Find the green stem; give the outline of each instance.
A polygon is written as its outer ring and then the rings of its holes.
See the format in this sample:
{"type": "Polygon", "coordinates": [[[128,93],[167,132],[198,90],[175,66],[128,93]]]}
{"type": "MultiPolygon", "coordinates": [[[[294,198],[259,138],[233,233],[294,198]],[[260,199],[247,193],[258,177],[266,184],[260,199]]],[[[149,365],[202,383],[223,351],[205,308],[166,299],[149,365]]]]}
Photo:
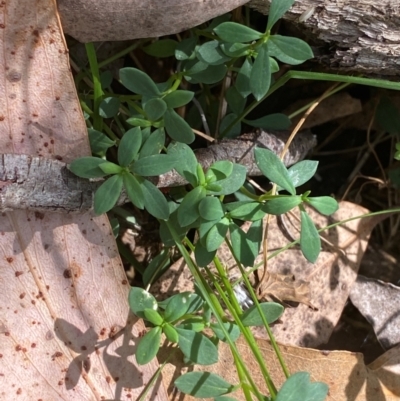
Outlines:
{"type": "Polygon", "coordinates": [[[224,335],[233,355],[236,356],[240,366],[246,374],[248,380],[254,390],[258,400],[263,401],[264,398],[257,388],[250,374],[246,369],[235,344],[231,339],[223,324],[223,318],[220,314],[216,304],[219,306],[218,300],[215,300],[209,295],[213,292],[200,273],[197,266],[194,263],[188,251],[182,244],[174,228],[170,222],[166,220],[166,224],[173,238],[178,249],[182,255],[205,301],[209,306],[217,321],[224,335]]]}
{"type": "Polygon", "coordinates": [[[85,46],[90,66],[91,73],[92,75],[94,95],[94,104],[93,125],[94,129],[99,130],[97,131],[102,131],[102,127],[103,123],[102,118],[99,114],[99,110],[103,95],[103,91],[102,91],[100,78],[99,67],[97,60],[95,49],[93,43],[86,43],[85,46]]]}
{"type": "Polygon", "coordinates": [[[290,373],[287,367],[282,355],[267,321],[262,311],[256,295],[245,271],[239,260],[237,260],[231,243],[227,240],[226,242],[230,251],[236,262],[238,267],[240,270],[244,281],[246,285],[246,287],[250,294],[254,304],[256,307],[260,315],[263,322],[265,328],[270,339],[272,347],[278,359],[286,378],[290,377],[290,373]]]}
{"type": "Polygon", "coordinates": [[[273,93],[291,79],[304,79],[326,81],[341,82],[351,84],[357,84],[395,90],[400,90],[400,83],[391,81],[359,77],[351,76],[345,76],[336,74],[318,73],[303,71],[294,71],[289,71],[277,80],[270,88],[266,95],[258,101],[252,102],[220,135],[219,139],[222,139],[238,122],[243,120],[251,111],[273,93]]]}

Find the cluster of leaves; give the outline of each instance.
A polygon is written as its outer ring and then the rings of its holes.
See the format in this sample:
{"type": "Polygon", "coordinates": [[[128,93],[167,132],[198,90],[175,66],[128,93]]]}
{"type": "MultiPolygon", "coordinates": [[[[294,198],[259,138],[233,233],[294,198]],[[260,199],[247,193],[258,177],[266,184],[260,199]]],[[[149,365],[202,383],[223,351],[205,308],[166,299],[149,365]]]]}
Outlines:
{"type": "MultiPolygon", "coordinates": [[[[316,172],[317,162],[303,161],[287,169],[279,158],[268,149],[255,149],[255,159],[260,170],[277,188],[258,196],[251,187],[245,185],[246,167],[227,161],[217,161],[204,171],[188,144],[193,142],[195,136],[191,127],[175,110],[190,103],[196,94],[192,91],[178,89],[184,79],[188,84],[214,85],[224,79],[229,72],[235,82],[224,94],[230,111],[219,124],[219,137],[239,135],[242,121],[258,128],[286,129],[291,121],[282,114],[268,115],[256,120],[247,120],[245,107],[251,94],[259,104],[267,95],[273,80],[272,74],[280,69],[276,60],[293,65],[298,64],[312,57],[312,51],[306,43],[298,39],[271,34],[271,29],[276,22],[293,4],[294,0],[274,0],[271,5],[268,23],[265,32],[259,32],[251,28],[229,21],[227,16],[218,17],[205,29],[193,31],[194,35],[179,42],[169,39],[159,40],[143,48],[147,53],[160,57],[176,56],[178,63],[177,71],[166,82],[156,83],[145,73],[135,68],[120,69],[120,82],[133,94],[120,96],[104,90],[110,87],[110,77],[94,71],[94,111],[83,102],[84,109],[94,120],[89,136],[94,157],[86,157],[75,160],[70,166],[71,171],[80,177],[93,179],[106,178],[95,193],[94,208],[97,215],[107,212],[115,206],[123,189],[135,207],[146,210],[160,221],[160,234],[165,246],[180,246],[190,230],[197,229],[198,239],[193,248],[197,267],[205,267],[215,259],[217,249],[226,240],[240,266],[252,266],[259,251],[263,232],[262,221],[266,214],[281,215],[296,207],[300,208],[301,222],[300,246],[304,255],[311,263],[316,260],[320,251],[319,234],[304,206],[308,203],[323,214],[330,214],[337,210],[337,202],[329,197],[310,197],[310,192],[297,196],[295,188],[309,180],[316,172]],[[174,168],[189,184],[167,199],[149,178],[166,173],[174,168]],[[102,118],[113,118],[122,134],[119,138],[102,122],[102,118]],[[240,226],[242,221],[251,221],[250,229],[245,233],[240,226]],[[107,160],[107,156],[115,154],[113,146],[118,147],[114,161],[107,160]],[[234,195],[236,201],[226,202],[226,195],[234,195]]],[[[158,353],[162,332],[171,343],[177,343],[188,362],[205,365],[218,361],[218,341],[235,342],[240,332],[238,325],[224,316],[223,324],[214,323],[210,306],[202,295],[185,293],[176,295],[163,302],[158,302],[145,290],[133,287],[130,292],[129,303],[133,312],[153,326],[137,345],[136,359],[139,364],[148,363],[158,353]]],[[[174,384],[183,392],[199,397],[213,397],[219,401],[233,400],[225,395],[240,387],[228,383],[218,376],[210,373],[193,372],[180,377],[174,384]]],[[[294,394],[304,400],[324,400],[328,388],[321,383],[310,383],[307,374],[300,373],[290,377],[274,399],[284,401],[294,394]]],[[[282,305],[267,302],[239,314],[241,328],[275,321],[283,311],[282,305]]],[[[149,283],[154,272],[152,267],[144,279],[149,283]]],[[[206,103],[202,93],[197,100],[204,106],[206,103]]],[[[161,265],[166,260],[160,255],[161,265]]]]}
{"type": "MultiPolygon", "coordinates": [[[[223,323],[223,329],[217,324],[212,322],[212,316],[211,311],[201,296],[195,293],[186,292],[175,295],[159,303],[149,292],[137,287],[132,287],[129,296],[130,307],[135,315],[147,321],[152,327],[138,342],[135,355],[138,363],[142,365],[148,363],[157,355],[161,342],[162,332],[170,342],[177,344],[184,356],[186,363],[193,363],[201,365],[212,365],[218,361],[218,341],[226,341],[227,334],[233,343],[239,338],[240,329],[234,322],[227,320],[223,323]],[[207,335],[203,332],[206,328],[211,335],[207,335]]],[[[239,385],[232,385],[216,374],[205,372],[189,372],[179,377],[175,382],[175,386],[182,392],[196,397],[207,398],[214,397],[215,401],[235,400],[225,395],[231,393],[240,387],[239,385]]],[[[294,390],[305,400],[312,396],[316,400],[325,398],[328,388],[324,383],[310,383],[308,373],[301,372],[292,376],[283,386],[277,396],[276,400],[287,401],[294,390]]],[[[277,320],[283,314],[283,308],[280,304],[269,302],[259,305],[263,315],[269,324],[277,320]]],[[[243,326],[263,326],[263,321],[257,308],[253,306],[240,315],[240,320],[243,326]]]]}

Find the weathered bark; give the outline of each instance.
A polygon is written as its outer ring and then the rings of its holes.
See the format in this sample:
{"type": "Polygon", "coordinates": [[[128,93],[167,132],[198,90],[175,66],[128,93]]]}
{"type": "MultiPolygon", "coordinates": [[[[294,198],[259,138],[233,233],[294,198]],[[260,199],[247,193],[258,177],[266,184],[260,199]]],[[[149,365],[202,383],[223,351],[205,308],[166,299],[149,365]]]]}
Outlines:
{"type": "MultiPolygon", "coordinates": [[[[80,178],[69,171],[67,164],[54,160],[26,155],[4,154],[0,156],[0,212],[21,209],[43,212],[79,213],[93,209],[94,193],[103,180],[93,181],[80,178]]],[[[267,133],[263,131],[259,133],[246,134],[234,140],[227,140],[206,149],[200,149],[197,153],[198,160],[206,169],[214,162],[218,160],[228,160],[245,165],[250,175],[261,175],[254,161],[253,150],[256,146],[269,148],[277,154],[281,152],[288,137],[288,132],[281,132],[267,133]]],[[[291,165],[304,158],[307,153],[316,143],[315,137],[309,133],[302,133],[295,138],[284,160],[286,165],[291,165]]],[[[175,186],[185,184],[185,180],[174,171],[172,171],[152,180],[160,187],[175,186]]],[[[119,200],[119,204],[128,201],[124,192],[119,200]]]]}
{"type": "MultiPolygon", "coordinates": [[[[299,24],[299,28],[306,31],[307,35],[315,40],[321,40],[329,44],[329,48],[320,50],[325,53],[316,55],[319,60],[333,68],[339,68],[343,70],[386,75],[400,75],[399,57],[400,53],[400,1],[396,0],[380,2],[376,0],[322,0],[317,2],[313,0],[297,0],[289,11],[285,14],[283,18],[299,24]],[[308,17],[305,21],[299,22],[308,17]]],[[[252,0],[248,5],[267,15],[271,0],[252,0]]]]}
{"type": "Polygon", "coordinates": [[[125,40],[139,38],[155,37],[172,34],[186,30],[230,11],[248,2],[248,0],[112,0],[58,0],[58,8],[64,32],[83,42],[125,40]]]}

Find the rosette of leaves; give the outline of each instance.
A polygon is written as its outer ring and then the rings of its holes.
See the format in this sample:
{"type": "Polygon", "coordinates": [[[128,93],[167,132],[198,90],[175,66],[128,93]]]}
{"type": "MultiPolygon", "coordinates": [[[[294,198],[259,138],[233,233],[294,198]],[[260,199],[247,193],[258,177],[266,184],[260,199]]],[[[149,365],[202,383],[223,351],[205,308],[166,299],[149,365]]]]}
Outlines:
{"type": "Polygon", "coordinates": [[[132,67],[128,67],[120,70],[120,79],[122,84],[131,91],[141,96],[141,101],[140,106],[136,104],[131,104],[138,113],[127,119],[128,123],[134,126],[139,126],[143,128],[149,127],[160,128],[165,127],[166,132],[173,140],[185,143],[191,143],[194,139],[194,134],[191,128],[185,120],[177,114],[174,109],[184,106],[192,100],[194,93],[186,90],[180,90],[170,86],[169,81],[167,83],[157,84],[144,72],[132,67]]]}
{"type": "Polygon", "coordinates": [[[164,196],[158,188],[144,177],[157,176],[171,170],[177,163],[177,155],[160,153],[165,141],[164,129],[160,128],[151,133],[149,128],[142,129],[138,126],[126,132],[123,136],[118,147],[118,165],[99,157],[85,157],[74,160],[69,167],[72,172],[81,178],[95,178],[108,177],[97,190],[94,197],[94,209],[97,214],[102,214],[112,209],[124,188],[131,202],[140,209],[145,208],[150,214],[159,219],[169,219],[169,206],[164,196]]]}

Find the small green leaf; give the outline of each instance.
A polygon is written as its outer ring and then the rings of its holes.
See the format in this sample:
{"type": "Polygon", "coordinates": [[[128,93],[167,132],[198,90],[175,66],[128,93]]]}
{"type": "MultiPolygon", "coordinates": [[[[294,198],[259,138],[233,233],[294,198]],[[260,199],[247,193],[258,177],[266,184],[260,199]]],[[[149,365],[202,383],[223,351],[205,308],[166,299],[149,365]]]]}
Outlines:
{"type": "Polygon", "coordinates": [[[207,337],[203,334],[188,330],[177,328],[177,331],[179,335],[179,347],[187,359],[193,362],[200,365],[210,365],[216,363],[218,360],[218,350],[216,345],[207,337]]]}
{"type": "Polygon", "coordinates": [[[197,263],[199,267],[204,267],[210,264],[215,256],[217,250],[209,251],[206,248],[199,240],[196,244],[195,250],[194,254],[196,262],[197,263]]]}
{"type": "Polygon", "coordinates": [[[250,45],[249,44],[237,43],[221,43],[220,46],[221,50],[228,56],[234,58],[240,57],[244,56],[248,54],[250,49],[250,45]]]}
{"type": "Polygon", "coordinates": [[[224,216],[224,211],[221,202],[218,198],[208,196],[200,201],[199,206],[199,213],[202,218],[209,221],[214,220],[220,219],[224,216]]]}
{"type": "Polygon", "coordinates": [[[186,79],[190,82],[194,84],[199,83],[209,84],[213,84],[218,82],[222,80],[225,76],[227,71],[227,67],[223,64],[217,65],[207,65],[207,68],[197,73],[191,73],[187,75],[185,74],[186,79]]]}
{"type": "Polygon", "coordinates": [[[139,153],[139,159],[143,158],[144,157],[149,156],[160,153],[165,144],[165,133],[163,128],[159,128],[150,134],[146,141],[144,143],[139,153]]]}
{"type": "MultiPolygon", "coordinates": [[[[277,303],[271,302],[266,302],[259,305],[264,316],[269,325],[275,321],[283,314],[284,308],[283,306],[277,303]]],[[[244,326],[263,326],[264,324],[261,317],[256,305],[254,305],[246,310],[241,317],[241,320],[244,326]]]]}
{"type": "Polygon", "coordinates": [[[317,259],[321,249],[321,242],[319,234],[311,218],[305,211],[301,211],[301,223],[300,244],[301,250],[306,259],[313,264],[317,259]]]}
{"type": "Polygon", "coordinates": [[[229,226],[229,221],[227,218],[223,218],[223,219],[213,226],[209,231],[206,238],[206,251],[211,252],[217,250],[220,246],[224,240],[228,230],[229,226]]]}
{"type": "Polygon", "coordinates": [[[263,237],[263,221],[261,218],[260,220],[254,221],[251,225],[247,232],[247,240],[253,255],[259,255],[262,241],[263,237]]]}
{"type": "Polygon", "coordinates": [[[264,205],[258,202],[247,202],[240,205],[236,208],[231,210],[229,214],[233,219],[239,219],[245,221],[254,221],[262,219],[266,213],[263,209],[264,205]]]}
{"type": "Polygon", "coordinates": [[[271,74],[273,74],[279,71],[280,70],[279,65],[275,59],[271,57],[269,57],[271,72],[270,70],[271,74]]]}
{"type": "Polygon", "coordinates": [[[400,133],[400,117],[398,109],[388,97],[385,96],[381,98],[376,111],[376,119],[381,128],[382,128],[390,134],[395,135],[400,133]]]}
{"type": "Polygon", "coordinates": [[[193,131],[186,121],[180,117],[173,109],[169,109],[165,112],[164,117],[165,127],[167,132],[170,137],[178,142],[182,142],[187,144],[193,142],[195,137],[193,131]]]}
{"type": "Polygon", "coordinates": [[[254,127],[272,130],[285,130],[289,128],[291,124],[290,119],[285,115],[280,113],[272,114],[255,120],[242,120],[247,124],[254,127]]]}
{"type": "Polygon", "coordinates": [[[260,101],[266,94],[270,86],[271,78],[270,65],[268,52],[267,48],[267,44],[262,44],[258,49],[258,54],[256,59],[254,62],[250,75],[250,86],[251,92],[254,96],[257,101],[260,101]]]}
{"type": "Polygon", "coordinates": [[[296,401],[300,400],[305,401],[324,401],[327,397],[329,388],[327,384],[320,382],[310,382],[310,374],[307,372],[297,372],[289,377],[283,384],[276,397],[275,401],[296,401]]]}
{"type": "Polygon", "coordinates": [[[157,176],[165,173],[173,169],[177,162],[176,158],[174,156],[166,154],[157,154],[155,155],[147,156],[140,159],[134,163],[132,167],[132,171],[136,174],[143,176],[157,176]]]}
{"type": "Polygon", "coordinates": [[[269,55],[276,58],[282,62],[292,65],[297,65],[302,63],[305,61],[314,57],[313,53],[310,47],[307,43],[302,40],[297,38],[278,35],[271,35],[267,44],[268,48],[269,55]]]}
{"type": "Polygon", "coordinates": [[[238,73],[236,80],[235,86],[238,91],[241,95],[241,96],[245,98],[251,93],[250,82],[251,73],[252,69],[252,65],[249,59],[247,58],[246,58],[243,64],[238,73]]]}
{"type": "Polygon", "coordinates": [[[179,335],[175,328],[169,323],[165,323],[163,327],[163,331],[167,338],[170,342],[177,343],[179,340],[179,335]]]}
{"type": "Polygon", "coordinates": [[[219,376],[213,373],[207,372],[202,372],[190,372],[182,375],[174,382],[175,386],[182,392],[198,398],[208,398],[215,397],[232,392],[234,387],[219,376]]]}
{"type": "Polygon", "coordinates": [[[166,95],[163,99],[168,107],[173,109],[181,107],[187,104],[193,99],[194,93],[195,92],[184,90],[176,90],[166,95]]]}
{"type": "Polygon", "coordinates": [[[113,117],[118,113],[120,105],[120,101],[118,98],[114,97],[108,97],[104,99],[103,99],[99,107],[99,115],[104,118],[109,118],[113,117]]]}
{"type": "MultiPolygon", "coordinates": [[[[303,160],[290,167],[288,170],[289,175],[293,183],[296,188],[302,185],[313,177],[317,169],[318,165],[318,161],[303,160]]],[[[279,187],[278,190],[282,190],[279,187]]]]}
{"type": "Polygon", "coordinates": [[[164,114],[167,109],[167,105],[164,100],[157,98],[152,98],[145,103],[143,108],[148,117],[150,121],[156,121],[160,119],[164,114]]]}
{"type": "Polygon", "coordinates": [[[188,292],[182,292],[184,293],[177,294],[173,296],[167,300],[167,304],[165,310],[165,320],[168,322],[172,322],[179,319],[186,314],[195,312],[202,306],[203,302],[202,298],[198,295],[194,293],[188,292]]]}
{"type": "Polygon", "coordinates": [[[98,166],[102,169],[102,171],[108,175],[114,174],[118,174],[122,171],[122,167],[116,164],[111,162],[106,161],[98,166]]]}
{"type": "Polygon", "coordinates": [[[127,123],[131,125],[136,127],[140,127],[147,128],[152,126],[152,125],[151,121],[142,118],[132,117],[126,120],[127,123]]]}
{"type": "Polygon", "coordinates": [[[73,172],[76,175],[83,178],[96,178],[103,177],[107,175],[99,166],[105,162],[105,160],[101,158],[95,157],[83,157],[74,160],[69,166],[69,170],[73,172]]]}
{"type": "Polygon", "coordinates": [[[146,308],[144,311],[145,319],[151,323],[156,326],[161,326],[164,321],[164,320],[160,314],[155,310],[151,308],[146,308]]]}
{"type": "Polygon", "coordinates": [[[114,175],[107,179],[97,190],[94,197],[94,210],[97,215],[100,215],[107,212],[112,209],[115,205],[120,195],[122,189],[123,183],[123,179],[121,175],[114,175]]]}
{"type": "Polygon", "coordinates": [[[222,396],[214,398],[214,401],[238,401],[237,399],[227,396],[222,396]]]}
{"type": "Polygon", "coordinates": [[[135,93],[151,97],[157,97],[160,93],[160,92],[153,80],[145,73],[135,68],[129,67],[124,68],[120,69],[120,78],[121,82],[126,88],[135,93]]]}
{"type": "Polygon", "coordinates": [[[269,214],[276,215],[280,215],[286,213],[295,207],[301,204],[302,200],[301,196],[281,196],[267,201],[262,210],[269,214]]]}
{"type": "Polygon", "coordinates": [[[106,153],[107,149],[115,145],[116,142],[107,137],[105,134],[96,130],[89,128],[88,131],[89,140],[92,153],[97,154],[102,156],[106,153]]]}
{"type": "Polygon", "coordinates": [[[118,147],[118,161],[121,166],[127,166],[135,159],[142,144],[142,133],[140,127],[136,127],[127,131],[123,136],[118,147]]]}
{"type": "Polygon", "coordinates": [[[157,310],[158,306],[157,302],[153,295],[147,291],[141,288],[137,287],[131,287],[128,300],[130,308],[135,315],[141,318],[145,318],[144,311],[146,309],[150,309],[157,310]]]}
{"type": "Polygon", "coordinates": [[[330,215],[337,211],[339,207],[338,203],[334,198],[326,196],[322,196],[320,197],[313,197],[307,198],[307,202],[312,206],[319,212],[325,215],[330,215]]]}
{"type": "Polygon", "coordinates": [[[185,39],[178,43],[178,44],[175,50],[175,56],[178,61],[181,61],[189,59],[194,55],[195,48],[197,43],[197,36],[192,36],[192,37],[185,39]]]}
{"type": "Polygon", "coordinates": [[[244,25],[239,24],[234,22],[225,22],[214,28],[214,32],[224,41],[230,43],[239,42],[241,43],[254,41],[260,39],[262,35],[261,33],[250,28],[244,25]]]}
{"type": "Polygon", "coordinates": [[[225,179],[215,182],[217,184],[221,187],[221,190],[212,190],[208,184],[207,190],[214,195],[228,195],[233,193],[240,189],[244,183],[246,179],[247,170],[244,166],[234,163],[232,173],[225,179]]]}
{"type": "Polygon", "coordinates": [[[283,163],[276,154],[268,149],[256,148],[254,152],[257,165],[261,171],[269,180],[283,188],[289,192],[290,194],[295,195],[295,189],[292,181],[286,168],[283,163]]]}
{"type": "Polygon", "coordinates": [[[175,55],[175,51],[178,44],[178,42],[172,39],[160,39],[142,48],[144,52],[154,57],[158,57],[161,58],[173,56],[175,55]]]}
{"type": "Polygon", "coordinates": [[[219,46],[219,41],[215,40],[206,42],[200,46],[197,50],[197,55],[198,59],[210,65],[217,65],[222,64],[231,59],[222,52],[219,46]]]}
{"type": "Polygon", "coordinates": [[[179,224],[183,227],[187,226],[194,222],[199,217],[199,213],[198,208],[200,201],[206,196],[206,192],[204,187],[196,187],[185,196],[181,204],[178,209],[178,220],[179,224]]]}
{"type": "Polygon", "coordinates": [[[128,197],[133,204],[140,209],[144,209],[144,197],[142,189],[139,179],[130,173],[124,173],[123,176],[123,181],[124,187],[128,196],[128,197]]]}
{"type": "Polygon", "coordinates": [[[246,233],[238,226],[234,223],[229,224],[230,237],[233,251],[237,259],[245,266],[253,266],[257,254],[254,253],[254,247],[250,246],[246,233]]]}
{"type": "Polygon", "coordinates": [[[233,171],[234,164],[231,162],[226,160],[222,160],[220,161],[214,162],[210,167],[209,169],[214,173],[218,181],[221,180],[225,179],[231,175],[233,171]]]}
{"type": "Polygon", "coordinates": [[[194,188],[197,184],[197,165],[198,163],[195,155],[192,149],[188,145],[178,142],[174,142],[168,146],[168,153],[174,156],[179,159],[179,163],[174,167],[176,171],[190,183],[194,188]]]}
{"type": "Polygon", "coordinates": [[[269,11],[267,28],[268,32],[278,20],[284,15],[286,11],[288,11],[293,4],[294,4],[295,0],[275,0],[270,3],[272,4],[271,5],[269,11]]]}
{"type": "MultiPolygon", "coordinates": [[[[230,337],[231,341],[235,342],[240,336],[241,333],[239,327],[235,324],[231,322],[225,322],[223,324],[230,337]]],[[[210,327],[218,338],[222,341],[227,341],[224,333],[220,327],[218,323],[211,323],[210,327]]]]}
{"type": "Polygon", "coordinates": [[[241,114],[246,104],[246,99],[242,97],[242,96],[239,92],[236,87],[232,86],[225,92],[225,97],[232,112],[236,114],[237,115],[241,114]]]}
{"type": "Polygon", "coordinates": [[[159,349],[160,345],[162,331],[160,326],[156,326],[143,336],[140,340],[136,350],[136,360],[139,365],[144,365],[150,362],[156,355],[159,349]]]}
{"type": "Polygon", "coordinates": [[[158,188],[148,180],[145,180],[140,184],[144,195],[145,201],[145,208],[150,214],[159,219],[167,220],[169,216],[169,207],[167,202],[164,196],[158,188]]]}

